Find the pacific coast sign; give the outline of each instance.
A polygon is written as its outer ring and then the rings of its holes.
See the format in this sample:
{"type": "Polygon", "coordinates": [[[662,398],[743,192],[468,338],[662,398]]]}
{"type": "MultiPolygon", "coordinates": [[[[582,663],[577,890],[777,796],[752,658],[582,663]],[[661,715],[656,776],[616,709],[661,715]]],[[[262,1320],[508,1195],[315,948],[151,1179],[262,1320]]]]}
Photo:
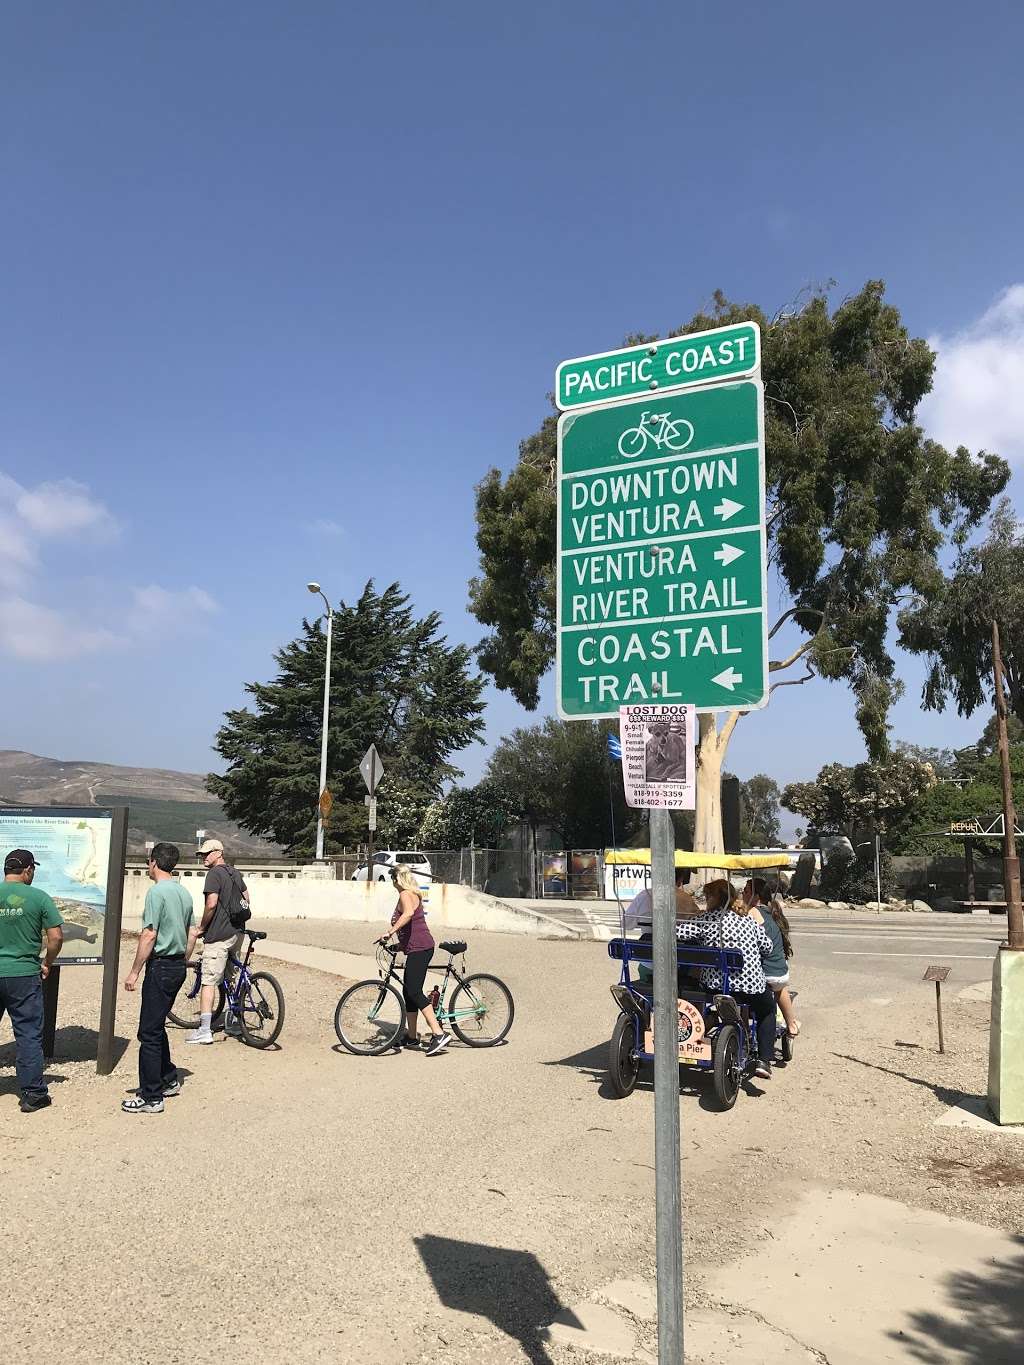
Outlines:
{"type": "Polygon", "coordinates": [[[615,401],[641,394],[659,395],[718,380],[739,378],[758,373],[761,362],[760,331],[756,322],[744,323],[562,362],[556,370],[556,403],[564,411],[615,401]]]}

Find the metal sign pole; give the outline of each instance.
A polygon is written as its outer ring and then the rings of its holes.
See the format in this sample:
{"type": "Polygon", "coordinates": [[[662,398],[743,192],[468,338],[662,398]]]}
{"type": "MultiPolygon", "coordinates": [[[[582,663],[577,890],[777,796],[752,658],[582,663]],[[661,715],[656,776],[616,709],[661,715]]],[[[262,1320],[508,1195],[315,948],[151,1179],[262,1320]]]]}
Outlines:
{"type": "Polygon", "coordinates": [[[101,1005],[97,1053],[97,1074],[108,1075],[114,1068],[114,1035],[117,995],[120,972],[120,942],[128,819],[128,807],[113,807],[112,812],[103,941],[103,977],[101,991],[101,1005]]]}
{"type": "Polygon", "coordinates": [[[655,1140],[657,1280],[659,1365],[683,1365],[683,1259],[681,1196],[677,978],[677,950],[674,884],[675,870],[675,838],[671,815],[668,809],[650,810],[650,835],[653,913],[655,1140]]]}

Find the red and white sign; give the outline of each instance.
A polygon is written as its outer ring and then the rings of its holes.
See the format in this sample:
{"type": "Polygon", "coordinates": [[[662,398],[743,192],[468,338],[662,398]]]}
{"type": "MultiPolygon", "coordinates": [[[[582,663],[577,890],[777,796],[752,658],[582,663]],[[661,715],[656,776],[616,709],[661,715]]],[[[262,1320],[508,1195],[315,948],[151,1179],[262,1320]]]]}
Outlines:
{"type": "Polygon", "coordinates": [[[658,808],[695,810],[695,742],[697,725],[695,707],[689,704],[625,705],[619,709],[623,780],[627,804],[631,807],[649,809],[658,808]]]}
{"type": "MultiPolygon", "coordinates": [[[[679,999],[677,1003],[678,1015],[678,1045],[680,1062],[703,1060],[709,1060],[711,1056],[711,1044],[706,1040],[702,1015],[699,1009],[687,1000],[679,999]]],[[[645,1052],[654,1053],[654,1027],[652,1018],[650,1028],[646,1031],[645,1042],[645,1052]]]]}

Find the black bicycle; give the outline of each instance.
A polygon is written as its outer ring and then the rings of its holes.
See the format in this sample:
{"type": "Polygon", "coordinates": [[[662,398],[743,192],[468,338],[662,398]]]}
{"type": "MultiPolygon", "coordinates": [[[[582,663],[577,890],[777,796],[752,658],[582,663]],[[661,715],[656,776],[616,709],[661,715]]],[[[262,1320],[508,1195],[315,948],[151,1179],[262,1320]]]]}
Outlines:
{"type": "MultiPolygon", "coordinates": [[[[461,1041],[472,1047],[491,1047],[501,1042],[510,1030],[514,1016],[514,1002],[508,987],[494,975],[479,973],[465,976],[455,966],[455,957],[462,956],[464,969],[467,946],[463,941],[440,942],[440,949],[449,954],[442,983],[432,989],[431,1000],[440,1026],[449,1026],[461,1041]],[[456,982],[449,1004],[446,998],[451,981],[456,982]]],[[[342,994],[335,1011],[334,1025],[339,1042],[351,1053],[366,1056],[379,1055],[399,1045],[406,1030],[406,1012],[402,991],[402,981],[395,960],[401,949],[378,942],[376,956],[380,975],[354,984],[342,994]]]]}
{"type": "MultiPolygon", "coordinates": [[[[230,1017],[237,1020],[243,1043],[262,1050],[269,1047],[279,1038],[285,1018],[285,1001],[281,986],[271,974],[262,971],[250,972],[249,967],[255,943],[268,937],[264,931],[243,930],[249,942],[244,959],[240,960],[230,953],[224,982],[219,986],[211,1027],[220,1028],[224,1022],[226,1006],[230,1017]]],[[[185,985],[175,1001],[176,1009],[168,1014],[168,1021],[182,1028],[197,1028],[200,1021],[201,962],[198,958],[187,963],[188,972],[185,985]]]]}

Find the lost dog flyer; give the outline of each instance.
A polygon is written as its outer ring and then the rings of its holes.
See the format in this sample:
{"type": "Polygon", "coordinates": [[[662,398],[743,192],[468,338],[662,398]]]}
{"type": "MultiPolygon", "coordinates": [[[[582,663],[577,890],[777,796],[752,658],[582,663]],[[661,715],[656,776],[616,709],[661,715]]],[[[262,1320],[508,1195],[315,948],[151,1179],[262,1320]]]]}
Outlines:
{"type": "Polygon", "coordinates": [[[695,809],[695,743],[696,721],[695,706],[688,704],[643,705],[623,705],[619,708],[623,780],[627,805],[638,808],[695,809]]]}

